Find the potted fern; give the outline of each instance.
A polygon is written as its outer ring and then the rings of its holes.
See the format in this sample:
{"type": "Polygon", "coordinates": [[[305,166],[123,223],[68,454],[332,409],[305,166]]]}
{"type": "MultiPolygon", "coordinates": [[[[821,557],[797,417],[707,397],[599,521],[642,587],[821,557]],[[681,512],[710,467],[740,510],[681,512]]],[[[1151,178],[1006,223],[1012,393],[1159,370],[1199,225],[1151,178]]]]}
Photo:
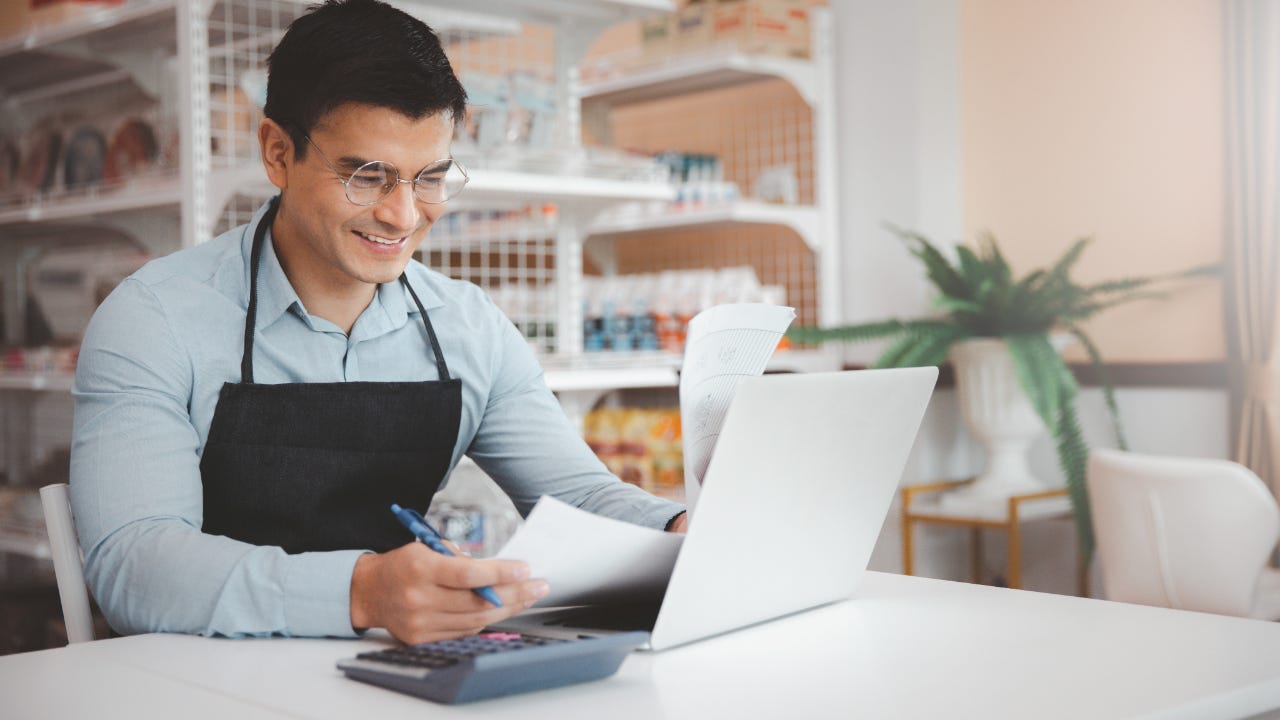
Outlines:
{"type": "Polygon", "coordinates": [[[1141,298],[1158,297],[1152,286],[1169,280],[1213,273],[1207,266],[1169,275],[1120,279],[1092,285],[1078,285],[1068,275],[1090,240],[1077,240],[1051,267],[1016,278],[990,233],[981,236],[977,250],[958,245],[954,264],[923,235],[891,227],[925,266],[928,278],[939,293],[935,303],[940,316],[907,320],[896,319],[837,327],[796,327],[788,333],[793,342],[811,344],[835,341],[893,340],[876,362],[876,368],[939,365],[950,357],[957,370],[957,386],[963,408],[968,395],[982,394],[985,398],[964,412],[970,427],[987,446],[988,462],[984,472],[966,491],[982,499],[1037,489],[1024,460],[1028,444],[1047,429],[1055,444],[1074,512],[1082,556],[1089,559],[1093,549],[1092,523],[1085,482],[1088,451],[1080,429],[1076,406],[1078,385],[1059,352],[1071,337],[1081,343],[1098,372],[1119,447],[1127,449],[1112,388],[1097,348],[1080,324],[1108,307],[1141,298]],[[972,388],[978,377],[997,382],[1005,377],[1005,387],[972,388]]]}

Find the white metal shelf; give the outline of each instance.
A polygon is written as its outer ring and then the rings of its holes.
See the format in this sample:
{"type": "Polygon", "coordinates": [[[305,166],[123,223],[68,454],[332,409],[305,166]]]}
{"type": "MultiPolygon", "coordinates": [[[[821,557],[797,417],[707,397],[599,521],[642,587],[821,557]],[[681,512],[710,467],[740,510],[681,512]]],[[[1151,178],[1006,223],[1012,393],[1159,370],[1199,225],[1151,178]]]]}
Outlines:
{"type": "Polygon", "coordinates": [[[678,373],[674,367],[636,367],[632,368],[557,370],[547,370],[544,374],[545,381],[551,390],[558,393],[590,391],[609,391],[621,388],[646,388],[675,387],[678,383],[678,373]]]}
{"type": "Polygon", "coordinates": [[[487,249],[499,244],[521,241],[555,239],[556,229],[554,223],[517,223],[484,227],[467,225],[459,229],[445,228],[439,223],[430,230],[430,247],[423,250],[435,249],[464,250],[487,249]]]}
{"type": "MultiPolygon", "coordinates": [[[[591,24],[600,28],[627,20],[664,12],[674,12],[674,0],[470,0],[465,5],[465,11],[553,25],[568,21],[591,24]]],[[[412,0],[415,4],[453,9],[457,9],[459,4],[451,0],[412,0]]]]}
{"type": "Polygon", "coordinates": [[[790,83],[811,107],[821,100],[818,75],[811,61],[745,53],[729,50],[717,50],[712,52],[674,56],[659,65],[642,66],[613,78],[582,83],[575,89],[581,99],[602,102],[616,106],[650,101],[729,87],[770,78],[781,78],[790,83]]]}
{"type": "Polygon", "coordinates": [[[19,524],[6,521],[0,523],[0,553],[6,553],[22,555],[39,559],[47,559],[52,557],[51,549],[44,528],[38,525],[23,523],[19,524]]]}
{"type": "Polygon", "coordinates": [[[789,206],[745,200],[693,209],[673,209],[667,212],[651,213],[619,211],[604,214],[588,228],[588,234],[594,236],[615,236],[669,229],[684,229],[718,227],[740,223],[781,225],[793,229],[814,252],[820,251],[820,217],[817,209],[810,206],[789,206]]]}
{"type": "Polygon", "coordinates": [[[0,208],[0,226],[64,220],[114,213],[168,206],[177,206],[182,200],[182,189],[179,177],[175,174],[167,174],[146,179],[133,179],[124,187],[99,190],[95,189],[58,196],[30,200],[20,205],[0,208]]]}
{"type": "MultiPolygon", "coordinates": [[[[522,207],[531,204],[548,202],[569,207],[628,201],[672,201],[675,191],[668,183],[599,178],[580,175],[562,175],[486,169],[482,168],[469,169],[470,179],[465,190],[457,199],[450,201],[450,210],[455,212],[504,206],[522,207]]],[[[277,191],[266,179],[259,164],[233,169],[214,171],[215,179],[242,192],[260,195],[272,195],[277,191]]]]}
{"type": "Polygon", "coordinates": [[[560,204],[573,204],[637,200],[671,201],[674,197],[674,189],[667,183],[622,180],[575,175],[552,175],[477,168],[471,174],[471,179],[465,191],[458,199],[456,207],[462,209],[514,202],[523,205],[533,202],[554,202],[560,204]]]}
{"type": "Polygon", "coordinates": [[[0,373],[0,390],[44,391],[59,392],[70,392],[74,382],[74,372],[21,372],[19,373],[0,373]]]}
{"type": "Polygon", "coordinates": [[[174,35],[174,12],[179,0],[134,0],[120,7],[86,11],[85,14],[73,20],[57,24],[33,28],[24,34],[0,41],[0,60],[9,63],[14,56],[69,41],[93,36],[95,45],[108,46],[126,46],[138,37],[165,38],[172,43],[174,35]]]}

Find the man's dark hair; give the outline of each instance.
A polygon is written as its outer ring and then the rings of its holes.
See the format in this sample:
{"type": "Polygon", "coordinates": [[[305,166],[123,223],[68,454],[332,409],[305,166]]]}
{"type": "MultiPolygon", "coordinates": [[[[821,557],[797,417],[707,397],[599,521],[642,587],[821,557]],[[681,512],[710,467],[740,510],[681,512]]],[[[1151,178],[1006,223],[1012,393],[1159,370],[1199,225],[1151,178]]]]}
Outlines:
{"type": "Polygon", "coordinates": [[[423,22],[378,0],[328,0],[294,21],[268,59],[269,72],[265,115],[285,128],[293,140],[295,155],[305,157],[307,146],[305,138],[326,113],[349,102],[391,108],[415,120],[441,112],[450,112],[456,123],[464,117],[467,97],[434,31],[423,22]]]}

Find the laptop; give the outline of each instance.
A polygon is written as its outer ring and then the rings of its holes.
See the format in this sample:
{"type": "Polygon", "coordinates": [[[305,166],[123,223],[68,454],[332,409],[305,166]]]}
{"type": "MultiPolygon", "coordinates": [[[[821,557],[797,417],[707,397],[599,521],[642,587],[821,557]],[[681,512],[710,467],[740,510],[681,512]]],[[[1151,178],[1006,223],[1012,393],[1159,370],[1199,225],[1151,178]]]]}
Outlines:
{"type": "Polygon", "coordinates": [[[936,382],[936,367],[769,375],[743,379],[728,410],[685,538],[661,601],[655,605],[607,605],[528,611],[493,626],[498,630],[564,637],[592,636],[640,629],[649,633],[647,649],[662,650],[851,597],[869,561],[936,382]]]}

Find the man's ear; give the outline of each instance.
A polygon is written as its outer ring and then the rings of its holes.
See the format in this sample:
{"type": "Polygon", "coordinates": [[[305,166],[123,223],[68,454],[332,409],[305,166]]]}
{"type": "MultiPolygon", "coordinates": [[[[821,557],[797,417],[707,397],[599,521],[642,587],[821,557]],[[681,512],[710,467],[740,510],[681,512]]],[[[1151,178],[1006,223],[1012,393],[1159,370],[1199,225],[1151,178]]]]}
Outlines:
{"type": "Polygon", "coordinates": [[[287,131],[277,123],[269,118],[263,118],[258,130],[258,137],[263,165],[270,182],[283,191],[288,185],[288,172],[295,160],[293,142],[287,131]]]}

